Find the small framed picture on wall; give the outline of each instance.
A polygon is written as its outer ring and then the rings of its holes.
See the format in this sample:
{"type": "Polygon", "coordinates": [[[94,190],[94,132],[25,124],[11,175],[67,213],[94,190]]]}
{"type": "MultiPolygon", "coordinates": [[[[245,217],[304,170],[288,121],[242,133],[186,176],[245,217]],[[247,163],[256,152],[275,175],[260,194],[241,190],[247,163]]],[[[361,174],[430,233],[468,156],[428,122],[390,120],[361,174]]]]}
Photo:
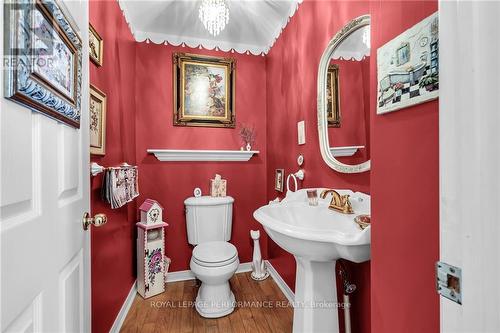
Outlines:
{"type": "Polygon", "coordinates": [[[90,133],[89,137],[90,145],[90,153],[96,155],[105,155],[106,131],[106,94],[94,86],[90,84],[90,91],[89,114],[90,117],[89,121],[90,133]]]}
{"type": "Polygon", "coordinates": [[[102,66],[103,62],[103,49],[104,43],[102,38],[101,37],[93,27],[93,26],[89,24],[89,52],[90,60],[98,66],[102,66]]]}
{"type": "Polygon", "coordinates": [[[335,64],[330,64],[328,68],[327,77],[327,118],[329,127],[340,127],[341,123],[340,122],[339,83],[339,66],[335,64]]]}
{"type": "Polygon", "coordinates": [[[276,169],[275,174],[275,189],[276,191],[283,192],[284,174],[284,169],[276,169]]]}

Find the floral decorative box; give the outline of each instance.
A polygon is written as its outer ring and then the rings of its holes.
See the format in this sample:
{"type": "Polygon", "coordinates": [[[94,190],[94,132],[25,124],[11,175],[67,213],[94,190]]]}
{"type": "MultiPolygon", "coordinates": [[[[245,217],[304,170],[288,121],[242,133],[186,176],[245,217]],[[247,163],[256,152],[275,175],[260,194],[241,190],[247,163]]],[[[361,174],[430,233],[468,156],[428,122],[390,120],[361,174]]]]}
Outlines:
{"type": "Polygon", "coordinates": [[[137,291],[144,299],[161,293],[165,290],[164,286],[166,273],[164,248],[165,232],[164,227],[169,225],[162,221],[162,212],[163,208],[154,200],[148,199],[140,206],[141,218],[141,222],[135,223],[138,228],[137,247],[137,291]]]}
{"type": "Polygon", "coordinates": [[[210,180],[210,193],[212,197],[224,197],[226,196],[227,188],[227,182],[224,178],[223,180],[220,175],[216,174],[215,178],[210,180]]]}

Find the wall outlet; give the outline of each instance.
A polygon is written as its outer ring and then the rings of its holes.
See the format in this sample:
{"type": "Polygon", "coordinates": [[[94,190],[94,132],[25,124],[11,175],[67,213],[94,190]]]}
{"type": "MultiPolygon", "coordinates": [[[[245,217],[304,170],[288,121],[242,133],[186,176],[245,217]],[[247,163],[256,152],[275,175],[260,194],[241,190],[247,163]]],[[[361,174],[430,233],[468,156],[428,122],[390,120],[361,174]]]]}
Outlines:
{"type": "Polygon", "coordinates": [[[302,145],[306,143],[305,136],[305,121],[300,121],[297,123],[298,137],[298,145],[302,145]]]}

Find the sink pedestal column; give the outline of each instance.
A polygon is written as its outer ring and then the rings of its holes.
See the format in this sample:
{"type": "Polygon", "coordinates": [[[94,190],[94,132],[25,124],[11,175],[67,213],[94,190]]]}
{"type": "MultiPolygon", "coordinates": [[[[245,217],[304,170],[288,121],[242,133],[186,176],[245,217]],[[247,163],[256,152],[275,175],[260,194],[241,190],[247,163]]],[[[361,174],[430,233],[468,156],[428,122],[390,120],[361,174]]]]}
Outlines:
{"type": "Polygon", "coordinates": [[[295,303],[293,323],[293,332],[297,333],[316,332],[314,333],[331,332],[339,332],[338,309],[338,304],[336,286],[335,265],[335,261],[313,261],[295,256],[297,266],[295,290],[295,303]]]}

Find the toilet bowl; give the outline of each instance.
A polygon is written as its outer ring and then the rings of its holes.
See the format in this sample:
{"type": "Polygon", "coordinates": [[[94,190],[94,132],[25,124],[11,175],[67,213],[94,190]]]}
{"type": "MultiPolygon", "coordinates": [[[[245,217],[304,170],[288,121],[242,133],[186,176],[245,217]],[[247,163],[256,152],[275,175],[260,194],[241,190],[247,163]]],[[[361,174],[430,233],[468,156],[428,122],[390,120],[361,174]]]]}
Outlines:
{"type": "Polygon", "coordinates": [[[218,318],[229,314],[234,311],[235,303],[235,298],[233,293],[230,288],[229,279],[233,276],[237,269],[239,264],[239,260],[236,248],[232,244],[222,241],[214,241],[200,244],[194,248],[190,264],[191,270],[202,283],[198,291],[195,303],[196,309],[201,316],[208,318],[218,318]]]}
{"type": "Polygon", "coordinates": [[[201,316],[208,318],[217,318],[230,314],[235,309],[235,297],[230,288],[229,280],[235,273],[239,265],[238,253],[236,247],[229,242],[232,228],[232,207],[234,199],[230,197],[206,197],[192,197],[185,200],[188,243],[195,245],[190,263],[190,269],[201,282],[195,302],[195,308],[201,316]]]}

